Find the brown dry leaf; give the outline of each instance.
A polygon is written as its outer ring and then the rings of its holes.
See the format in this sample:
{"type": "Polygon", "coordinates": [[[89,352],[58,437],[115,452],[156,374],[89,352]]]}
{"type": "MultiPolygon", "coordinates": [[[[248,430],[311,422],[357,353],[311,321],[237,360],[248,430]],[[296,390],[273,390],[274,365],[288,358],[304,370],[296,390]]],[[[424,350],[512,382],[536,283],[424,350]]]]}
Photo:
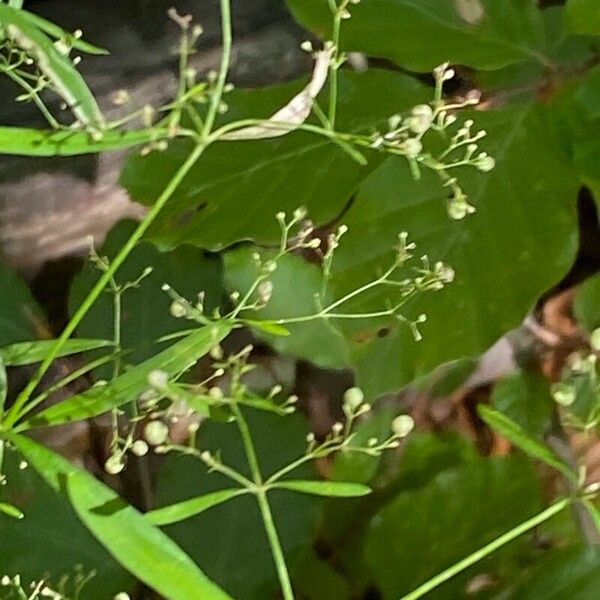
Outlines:
{"type": "Polygon", "coordinates": [[[311,80],[308,85],[287,104],[268,119],[255,126],[248,127],[223,135],[220,139],[230,141],[264,139],[282,136],[295,130],[306,121],[310,114],[316,97],[323,87],[327,79],[332,50],[325,50],[317,53],[316,60],[311,80]]]}

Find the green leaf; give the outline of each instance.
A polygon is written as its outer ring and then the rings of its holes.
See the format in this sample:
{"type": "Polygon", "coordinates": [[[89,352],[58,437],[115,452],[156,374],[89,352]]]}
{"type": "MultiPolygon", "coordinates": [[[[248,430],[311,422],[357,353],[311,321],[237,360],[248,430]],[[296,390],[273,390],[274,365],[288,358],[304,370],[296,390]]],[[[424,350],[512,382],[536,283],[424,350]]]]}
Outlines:
{"type": "MultiPolygon", "coordinates": [[[[220,304],[223,294],[221,261],[218,257],[205,255],[203,251],[190,246],[183,246],[171,252],[161,252],[150,242],[138,243],[114,278],[119,286],[138,279],[145,269],[152,267],[152,272],[143,279],[137,287],[126,290],[121,296],[121,347],[129,352],[126,359],[128,364],[139,364],[164,348],[165,344],[157,344],[156,340],[190,326],[190,320],[173,318],[170,311],[171,299],[160,287],[166,283],[194,304],[200,292],[205,293],[204,306],[208,315],[220,304]]],[[[114,296],[106,292],[94,304],[77,329],[77,336],[112,339],[114,328],[114,296]]],[[[73,314],[102,275],[92,263],[87,263],[79,274],[73,280],[69,295],[69,313],[73,314]]],[[[112,260],[132,234],[137,224],[129,219],[118,223],[109,233],[98,254],[112,260]]],[[[113,375],[109,366],[99,372],[99,377],[107,379],[113,375]]]]}
{"type": "Polygon", "coordinates": [[[5,452],[3,471],[7,476],[8,485],[2,487],[2,499],[13,505],[17,505],[26,516],[21,520],[0,517],[0,537],[2,541],[1,569],[4,574],[20,574],[23,581],[39,581],[42,577],[52,583],[57,582],[65,575],[72,581],[79,564],[83,573],[96,572],[91,585],[87,586],[81,597],[87,600],[107,600],[122,591],[132,592],[136,584],[132,577],[114,561],[106,550],[93,538],[74,513],[65,495],[59,492],[67,474],[77,468],[63,458],[26,437],[12,436],[11,441],[23,452],[23,458],[16,452],[5,452]],[[23,470],[21,465],[22,458],[26,459],[30,466],[23,470]],[[35,470],[40,470],[45,482],[35,470]]]}
{"type": "MultiPolygon", "coordinates": [[[[274,216],[279,210],[290,214],[299,206],[306,206],[312,219],[318,223],[329,222],[340,212],[360,183],[381,162],[381,155],[372,151],[367,152],[368,166],[360,166],[336,144],[322,136],[304,131],[297,131],[276,139],[217,143],[212,145],[178,188],[149,231],[150,238],[168,246],[190,243],[214,250],[221,250],[236,241],[249,238],[272,241],[279,239],[280,231],[274,216]]],[[[416,80],[396,73],[370,70],[364,73],[342,72],[340,76],[339,130],[371,132],[371,128],[391,116],[431,97],[431,92],[416,80]]],[[[188,141],[174,141],[165,152],[155,152],[146,156],[134,155],[129,159],[121,176],[121,182],[136,200],[151,206],[172,175],[190,153],[188,141]]],[[[281,86],[252,90],[237,90],[228,96],[227,122],[242,118],[267,118],[303,87],[304,81],[281,86]]]]}
{"type": "MultiPolygon", "coordinates": [[[[320,268],[295,255],[287,255],[278,261],[278,267],[269,279],[273,285],[272,295],[266,307],[258,312],[252,314],[255,320],[260,318],[268,322],[276,318],[280,319],[300,317],[318,313],[314,295],[321,290],[322,274],[320,268]]],[[[273,337],[273,332],[264,333],[264,329],[257,330],[257,335],[268,340],[273,347],[280,352],[305,358],[325,367],[342,367],[348,364],[349,358],[347,345],[342,335],[325,320],[315,320],[303,323],[284,325],[290,335],[273,337]],[[319,339],[319,343],[315,345],[315,339],[319,339]]],[[[258,271],[251,256],[256,250],[252,248],[244,247],[227,252],[224,257],[225,279],[230,291],[239,291],[243,295],[252,284],[258,271]]],[[[263,261],[269,260],[273,255],[268,252],[262,252],[263,261]]],[[[332,301],[331,293],[326,295],[325,304],[332,301]]]]}
{"type": "Polygon", "coordinates": [[[262,321],[254,319],[245,319],[244,323],[252,328],[257,329],[265,333],[277,336],[287,337],[287,336],[291,335],[289,329],[273,321],[266,320],[262,321]]]}
{"type": "MultiPolygon", "coordinates": [[[[512,457],[497,459],[479,459],[469,464],[441,473],[424,487],[401,493],[372,520],[365,546],[365,555],[372,572],[373,581],[380,591],[384,600],[396,600],[440,572],[538,512],[541,507],[534,472],[525,461],[512,457]]],[[[529,545],[517,541],[515,546],[507,546],[485,562],[458,576],[441,588],[435,597],[451,599],[464,597],[466,584],[480,573],[488,573],[494,578],[500,576],[507,563],[514,562],[513,571],[520,572],[529,545]]]]}
{"type": "Polygon", "coordinates": [[[577,290],[573,305],[573,311],[579,323],[588,331],[592,331],[600,326],[600,275],[596,275],[584,281],[577,290]]]}
{"type": "Polygon", "coordinates": [[[21,519],[25,516],[19,509],[12,505],[7,503],[0,502],[0,512],[13,518],[17,519],[21,519]]]}
{"type": "MultiPolygon", "coordinates": [[[[249,494],[244,494],[187,520],[167,527],[166,531],[199,565],[203,571],[237,600],[263,600],[277,597],[279,590],[275,569],[255,497],[249,494]],[[205,540],[211,540],[208,549],[205,540]]],[[[254,440],[262,471],[266,477],[303,455],[308,427],[304,418],[298,414],[282,417],[267,413],[258,413],[249,410],[245,412],[254,440]]],[[[175,504],[202,494],[217,492],[231,486],[231,481],[217,472],[208,473],[202,463],[192,457],[168,455],[159,474],[156,497],[158,506],[175,504]]],[[[270,495],[269,499],[285,556],[291,559],[302,549],[311,545],[319,516],[318,509],[324,499],[281,490],[270,495]]],[[[204,423],[198,432],[198,447],[219,454],[223,463],[250,477],[243,445],[235,424],[210,421],[204,423]]],[[[293,473],[300,478],[314,478],[313,468],[307,465],[293,473]]]]}
{"type": "Polygon", "coordinates": [[[519,425],[503,414],[485,405],[478,405],[478,414],[487,425],[531,457],[540,460],[553,468],[558,470],[569,478],[573,480],[576,476],[566,464],[562,462],[558,456],[544,445],[529,436],[527,432],[519,425]]]}
{"type": "Polygon", "coordinates": [[[201,597],[207,600],[224,600],[231,598],[207,578],[185,553],[169,538],[146,520],[139,512],[119,498],[114,492],[85,473],[78,472],[69,474],[67,482],[69,497],[78,516],[94,535],[128,571],[168,600],[188,600],[193,597],[201,597]]]}
{"type": "Polygon", "coordinates": [[[509,590],[509,597],[521,600],[596,600],[600,589],[600,549],[596,546],[580,546],[576,545],[555,549],[547,553],[532,572],[527,574],[523,581],[509,590]]]}
{"type": "Polygon", "coordinates": [[[45,75],[76,117],[83,123],[89,126],[103,129],[103,118],[96,101],[84,80],[68,57],[61,53],[50,38],[43,31],[39,29],[37,24],[27,17],[25,11],[15,9],[0,2],[0,22],[8,33],[15,41],[36,63],[41,72],[45,75]]]}
{"type": "Polygon", "coordinates": [[[38,337],[35,324],[41,318],[40,311],[27,285],[12,269],[0,263],[0,308],[0,346],[38,337]]]}
{"type": "MultiPolygon", "coordinates": [[[[348,8],[353,17],[342,22],[341,45],[343,50],[364,52],[369,55],[389,59],[410,70],[429,71],[446,61],[483,69],[495,69],[522,61],[546,62],[541,52],[545,41],[541,16],[535,4],[526,0],[479,0],[483,13],[476,23],[469,23],[454,0],[370,0],[348,8]]],[[[299,21],[326,39],[331,39],[332,15],[327,2],[320,0],[288,0],[288,4],[299,21]]]]}
{"type": "Polygon", "coordinates": [[[285,489],[302,493],[320,496],[333,497],[358,497],[367,495],[372,492],[371,488],[361,484],[336,481],[318,481],[296,480],[286,480],[274,484],[273,488],[285,489]]]}
{"type": "Polygon", "coordinates": [[[167,525],[185,520],[242,494],[248,493],[247,489],[233,488],[218,491],[206,494],[168,506],[156,509],[145,514],[144,518],[154,525],[161,526],[167,525]]]}
{"type": "MultiPolygon", "coordinates": [[[[335,296],[339,297],[371,280],[391,263],[398,233],[405,230],[417,245],[416,256],[427,255],[432,262],[442,260],[456,271],[455,281],[441,291],[421,295],[407,305],[402,314],[409,319],[425,313],[428,320],[420,326],[423,340],[416,343],[408,327],[384,320],[360,322],[351,329],[347,320],[343,323],[349,336],[360,341],[353,347],[353,361],[358,370],[358,383],[371,398],[401,387],[451,360],[477,356],[508,331],[519,325],[541,295],[563,277],[570,267],[577,251],[578,233],[575,202],[578,184],[554,128],[553,114],[543,108],[527,104],[501,110],[474,113],[476,126],[489,132],[482,147],[497,159],[496,168],[490,173],[483,174],[467,170],[460,172],[460,180],[478,212],[462,221],[451,221],[446,214],[446,196],[435,176],[425,172],[421,181],[413,181],[405,164],[391,158],[366,181],[343,221],[350,229],[341,242],[333,262],[335,296]]],[[[364,312],[382,309],[398,300],[386,290],[349,305],[347,311],[364,312]]]]}
{"type": "Polygon", "coordinates": [[[131,369],[107,384],[93,387],[85,392],[71,397],[42,411],[19,426],[21,430],[39,426],[53,425],[86,419],[103,413],[131,401],[148,387],[148,375],[155,370],[162,370],[172,376],[190,367],[230,333],[233,324],[226,321],[219,321],[200,329],[144,362],[131,369]]]}
{"type": "MultiPolygon", "coordinates": [[[[55,340],[37,340],[35,341],[21,342],[2,347],[0,349],[0,355],[7,366],[26,365],[42,361],[54,346],[56,342],[55,340]]],[[[110,341],[99,339],[70,339],[63,346],[58,356],[61,357],[106,347],[114,344],[110,341]]]]}
{"type": "MultiPolygon", "coordinates": [[[[94,55],[108,55],[109,53],[106,49],[100,48],[74,36],[55,24],[33,13],[21,9],[19,14],[23,19],[29,23],[32,27],[40,29],[52,37],[58,39],[63,39],[67,38],[72,46],[76,49],[94,55]]],[[[9,0],[9,6],[20,10],[21,8],[22,0],[9,0]]]]}
{"type": "Polygon", "coordinates": [[[600,6],[596,0],[568,0],[565,11],[568,25],[571,32],[580,34],[593,35],[600,35],[600,6]]]}
{"type": "Polygon", "coordinates": [[[135,131],[114,130],[103,132],[101,139],[93,139],[88,132],[60,130],[56,131],[27,128],[0,126],[0,154],[47,157],[52,156],[71,156],[98,153],[106,151],[123,149],[146,143],[163,136],[164,132],[153,129],[135,131]]]}
{"type": "Polygon", "coordinates": [[[527,371],[519,371],[500,380],[494,387],[492,394],[492,404],[495,409],[513,421],[534,439],[541,440],[545,434],[549,431],[555,404],[551,396],[548,380],[539,373],[527,371]]]}
{"type": "Polygon", "coordinates": [[[226,600],[230,598],[207,578],[178,546],[157,528],[147,522],[137,510],[127,504],[112,490],[89,474],[42,446],[23,436],[12,435],[9,439],[53,488],[67,493],[76,513],[90,531],[129,572],[158,592],[167,600],[187,600],[199,595],[207,600],[226,600]]]}

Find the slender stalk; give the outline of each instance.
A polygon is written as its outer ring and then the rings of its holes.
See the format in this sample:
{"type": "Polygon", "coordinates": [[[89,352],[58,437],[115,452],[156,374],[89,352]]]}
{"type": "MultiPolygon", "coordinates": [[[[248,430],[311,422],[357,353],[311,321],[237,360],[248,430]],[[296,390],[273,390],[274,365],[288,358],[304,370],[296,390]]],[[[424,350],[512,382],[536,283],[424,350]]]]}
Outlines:
{"type": "Polygon", "coordinates": [[[259,507],[275,563],[283,595],[284,600],[294,600],[294,596],[284,555],[269,503],[267,497],[266,491],[260,489],[256,494],[259,507]]]}
{"type": "Polygon", "coordinates": [[[210,135],[217,115],[222,98],[231,60],[232,42],[233,42],[232,31],[230,0],[220,0],[222,35],[222,45],[223,43],[221,63],[214,92],[213,92],[207,114],[204,124],[203,135],[205,139],[210,135]]]}
{"type": "Polygon", "coordinates": [[[116,285],[113,279],[113,339],[115,350],[118,354],[113,365],[113,380],[119,375],[121,368],[121,356],[120,354],[122,349],[121,344],[121,322],[122,294],[120,289],[116,285]]]}
{"type": "Polygon", "coordinates": [[[284,600],[294,600],[293,592],[284,554],[267,496],[267,491],[264,485],[257,455],[249,427],[245,418],[237,403],[233,402],[231,406],[241,436],[253,479],[257,488],[255,494],[275,564],[284,600]]]}
{"type": "Polygon", "coordinates": [[[197,144],[188,157],[169,182],[153,206],[111,263],[109,268],[104,272],[88,295],[73,316],[29,383],[19,395],[6,416],[4,423],[5,427],[9,428],[24,414],[29,410],[27,403],[31,395],[64,345],[92,306],[143,235],[162,210],[179,185],[200,157],[206,148],[205,144],[197,144]]]}
{"type": "Polygon", "coordinates": [[[343,2],[341,7],[338,7],[336,0],[328,0],[329,5],[333,15],[332,42],[334,46],[333,55],[331,59],[331,63],[329,77],[329,91],[330,89],[328,119],[329,125],[332,130],[335,128],[337,106],[338,86],[338,80],[337,73],[338,69],[339,49],[342,14],[347,2],[343,2]]]}
{"type": "Polygon", "coordinates": [[[500,548],[530,530],[548,520],[563,510],[571,504],[572,498],[565,498],[558,501],[537,515],[522,523],[511,530],[500,536],[488,544],[437,575],[400,599],[401,600],[417,600],[438,587],[442,584],[461,572],[480,561],[500,548]]]}

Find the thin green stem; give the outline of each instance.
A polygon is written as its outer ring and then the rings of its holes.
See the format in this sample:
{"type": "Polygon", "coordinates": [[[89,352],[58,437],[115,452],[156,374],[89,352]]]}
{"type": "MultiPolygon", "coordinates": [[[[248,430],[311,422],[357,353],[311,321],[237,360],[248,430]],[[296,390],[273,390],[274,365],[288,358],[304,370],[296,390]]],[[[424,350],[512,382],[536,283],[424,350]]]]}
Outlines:
{"type": "Polygon", "coordinates": [[[59,123],[50,112],[41,99],[36,89],[11,69],[7,69],[2,71],[3,72],[16,83],[25,89],[30,95],[33,101],[53,129],[59,129],[60,125],[59,123]]]}
{"type": "Polygon", "coordinates": [[[329,104],[328,117],[329,127],[333,130],[335,126],[337,106],[338,88],[338,81],[337,72],[339,67],[338,63],[339,59],[339,49],[342,13],[347,2],[343,2],[341,7],[338,7],[336,0],[328,0],[329,6],[333,14],[332,42],[334,47],[329,73],[329,104]]]}
{"type": "Polygon", "coordinates": [[[113,380],[119,375],[121,367],[121,358],[120,353],[122,349],[121,344],[121,318],[122,298],[121,289],[120,291],[113,281],[113,338],[115,350],[118,354],[113,365],[113,380]]]}
{"type": "Polygon", "coordinates": [[[248,424],[242,412],[236,402],[232,402],[231,406],[243,443],[248,462],[256,488],[255,494],[275,564],[284,600],[294,600],[293,592],[284,554],[267,496],[267,490],[263,484],[263,480],[256,451],[248,424]]]}
{"type": "Polygon", "coordinates": [[[265,490],[259,490],[256,495],[260,511],[275,563],[283,595],[284,600],[294,600],[294,595],[283,551],[265,490]]]}
{"type": "Polygon", "coordinates": [[[438,587],[442,584],[461,572],[485,558],[503,546],[537,526],[543,523],[562,511],[571,504],[572,498],[565,498],[558,501],[540,513],[517,526],[511,530],[500,536],[488,544],[437,575],[400,599],[401,600],[417,600],[438,587]]]}
{"type": "Polygon", "coordinates": [[[220,0],[221,14],[222,38],[222,45],[223,43],[221,62],[215,88],[212,94],[204,125],[203,134],[204,139],[208,138],[212,130],[221,102],[231,60],[232,42],[233,42],[232,31],[230,0],[220,0]]]}
{"type": "Polygon", "coordinates": [[[206,145],[202,143],[198,143],[164,189],[153,206],[111,263],[110,267],[105,271],[73,316],[29,383],[19,395],[8,413],[4,422],[5,427],[9,428],[24,414],[29,410],[27,402],[44,375],[65,344],[122,264],[164,207],[182,181],[204,152],[206,145]]]}

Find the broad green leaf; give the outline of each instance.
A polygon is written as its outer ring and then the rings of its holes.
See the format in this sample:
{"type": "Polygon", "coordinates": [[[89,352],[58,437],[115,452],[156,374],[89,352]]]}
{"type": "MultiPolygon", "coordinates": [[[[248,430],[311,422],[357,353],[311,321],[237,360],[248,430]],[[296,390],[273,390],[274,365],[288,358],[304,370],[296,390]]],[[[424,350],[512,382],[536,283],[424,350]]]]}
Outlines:
{"type": "MultiPolygon", "coordinates": [[[[389,59],[411,70],[428,71],[447,61],[484,69],[495,69],[522,61],[547,62],[541,51],[545,43],[542,20],[536,5],[528,0],[480,0],[482,14],[476,23],[470,23],[461,12],[459,3],[452,0],[368,0],[347,8],[353,17],[342,22],[341,46],[344,50],[364,52],[369,55],[389,59]]],[[[326,39],[331,39],[332,15],[326,0],[288,0],[288,4],[299,21],[326,39]]]]}
{"type": "Polygon", "coordinates": [[[22,424],[21,430],[33,427],[52,425],[86,419],[103,413],[131,401],[148,387],[148,375],[155,370],[163,370],[171,376],[188,369],[200,358],[206,354],[229,334],[233,325],[226,321],[219,321],[200,329],[144,362],[132,368],[109,383],[96,386],[80,394],[71,397],[42,411],[22,424]]]}
{"type": "MultiPolygon", "coordinates": [[[[0,349],[0,355],[7,366],[26,365],[42,361],[48,354],[54,346],[56,342],[55,340],[38,340],[34,341],[21,342],[2,347],[0,349]]],[[[112,346],[113,342],[101,339],[70,339],[63,346],[58,355],[60,357],[112,346]]]]}
{"type": "MultiPolygon", "coordinates": [[[[263,600],[277,597],[279,590],[276,573],[256,500],[252,495],[245,494],[182,522],[171,525],[165,530],[199,565],[204,572],[237,600],[263,600]],[[206,546],[205,540],[210,540],[210,547],[206,546]]],[[[255,443],[263,476],[267,477],[303,454],[305,450],[305,439],[308,429],[305,419],[297,414],[286,417],[246,410],[247,418],[255,443]]],[[[168,455],[160,472],[157,485],[157,505],[162,506],[185,501],[196,496],[219,491],[231,486],[231,481],[215,471],[208,473],[200,461],[191,457],[168,455]]],[[[302,549],[311,545],[318,518],[318,509],[324,499],[283,490],[268,496],[285,555],[290,560],[302,549]]],[[[250,477],[243,445],[235,424],[210,421],[203,424],[198,433],[198,448],[220,454],[222,462],[250,477]]],[[[314,477],[313,468],[306,465],[293,474],[301,479],[314,477]]]]}
{"type": "Polygon", "coordinates": [[[523,600],[596,600],[600,592],[600,549],[596,546],[573,545],[554,549],[546,553],[532,572],[527,572],[520,583],[509,588],[507,597],[523,600]]]}
{"type": "Polygon", "coordinates": [[[370,494],[372,490],[367,486],[361,484],[335,481],[319,481],[297,480],[285,480],[274,484],[273,487],[279,489],[285,489],[306,494],[330,497],[358,497],[370,494]]]}
{"type": "Polygon", "coordinates": [[[72,61],[59,50],[45,33],[38,28],[37,24],[26,17],[24,11],[15,9],[0,2],[0,22],[8,34],[36,63],[40,70],[52,84],[56,91],[66,103],[77,119],[88,126],[101,129],[104,125],[103,118],[97,103],[93,95],[82,77],[73,65],[72,61]]]}
{"type": "Polygon", "coordinates": [[[557,455],[544,445],[531,437],[522,427],[500,412],[485,405],[478,405],[478,411],[479,415],[486,424],[495,431],[531,457],[540,460],[553,468],[558,470],[569,478],[573,479],[575,475],[567,465],[561,461],[557,455]]]}
{"type": "Polygon", "coordinates": [[[65,495],[60,493],[67,474],[77,468],[65,459],[26,437],[12,435],[11,440],[23,455],[10,451],[5,453],[3,471],[7,477],[7,485],[2,487],[1,499],[19,508],[26,516],[21,520],[0,517],[0,535],[2,546],[0,563],[3,574],[20,574],[24,582],[44,578],[53,583],[57,582],[64,576],[70,576],[71,582],[79,564],[84,575],[96,570],[96,574],[81,596],[87,600],[105,600],[114,596],[120,591],[132,592],[136,584],[133,579],[90,534],[74,513],[65,495]],[[31,465],[23,470],[20,462],[24,459],[31,465]]]}
{"type": "Polygon", "coordinates": [[[7,503],[0,502],[0,512],[10,517],[17,519],[21,519],[25,516],[19,509],[12,505],[7,503]]]}
{"type": "Polygon", "coordinates": [[[579,323],[589,331],[593,330],[600,327],[600,275],[596,275],[588,279],[582,283],[577,292],[573,305],[573,311],[579,323]]]}
{"type": "MultiPolygon", "coordinates": [[[[381,592],[382,600],[397,600],[433,576],[538,512],[540,507],[539,493],[534,472],[525,461],[513,457],[497,459],[479,459],[469,464],[441,473],[423,488],[402,492],[372,520],[365,547],[365,555],[372,572],[373,581],[381,592]]],[[[513,572],[521,570],[525,555],[534,556],[527,543],[519,540],[501,550],[486,561],[448,582],[432,597],[450,599],[468,597],[465,587],[473,577],[483,572],[495,578],[503,576],[503,570],[512,565],[513,572]]]]}
{"type": "Polygon", "coordinates": [[[67,480],[67,487],[70,500],[79,517],[92,533],[126,569],[147,585],[159,593],[167,600],[188,600],[194,597],[200,597],[206,600],[224,600],[231,598],[207,578],[193,562],[172,540],[151,524],[135,509],[123,501],[111,490],[86,473],[76,472],[70,474],[67,480]]]}
{"type": "Polygon", "coordinates": [[[492,405],[496,410],[512,420],[534,439],[541,440],[545,434],[549,432],[553,415],[555,404],[551,396],[548,380],[539,373],[527,371],[519,371],[500,380],[494,387],[492,394],[492,405]]]}
{"type": "MultiPolygon", "coordinates": [[[[276,318],[280,319],[301,317],[318,313],[315,296],[320,291],[322,282],[322,273],[319,267],[295,255],[287,255],[278,261],[278,266],[269,279],[273,286],[272,295],[266,307],[255,313],[248,313],[254,320],[263,319],[268,323],[276,318]]],[[[342,335],[327,322],[323,320],[314,320],[303,323],[284,325],[289,333],[288,337],[278,336],[259,328],[255,329],[257,334],[268,341],[278,351],[308,359],[322,366],[333,367],[347,366],[349,358],[347,345],[342,335]],[[316,339],[320,340],[318,344],[314,344],[316,339]]],[[[252,284],[258,271],[251,257],[255,249],[244,247],[227,252],[224,257],[225,280],[230,291],[239,291],[243,296],[252,284]]],[[[263,261],[269,260],[272,255],[268,252],[262,252],[263,261]]],[[[332,296],[329,292],[325,299],[325,304],[332,302],[332,296]]]]}
{"type": "MultiPolygon", "coordinates": [[[[209,314],[220,304],[223,293],[221,262],[218,257],[205,255],[203,251],[190,246],[183,246],[171,252],[161,252],[149,242],[140,242],[134,249],[116,275],[115,280],[120,286],[137,280],[146,269],[152,267],[152,272],[143,279],[137,287],[126,290],[121,296],[121,348],[130,351],[125,360],[129,364],[138,364],[164,348],[165,344],[157,344],[157,339],[189,327],[191,322],[185,318],[175,319],[170,312],[171,298],[161,288],[164,283],[168,284],[181,295],[195,303],[200,292],[204,293],[205,312],[209,314]]],[[[112,339],[114,328],[114,296],[106,292],[96,302],[84,318],[77,330],[77,336],[112,339]]],[[[69,297],[69,313],[73,314],[102,274],[88,262],[72,282],[69,297]]],[[[129,219],[119,223],[110,231],[104,244],[98,250],[99,255],[112,260],[129,238],[137,224],[129,219]]],[[[108,378],[112,375],[110,366],[99,373],[100,378],[108,378]]]]}
{"type": "Polygon", "coordinates": [[[52,156],[71,156],[98,153],[106,151],[123,149],[146,143],[163,136],[164,132],[153,129],[127,131],[121,130],[105,131],[100,139],[93,139],[89,133],[80,131],[58,130],[44,130],[28,128],[0,126],[0,154],[47,157],[52,156]]]}
{"type": "Polygon", "coordinates": [[[570,31],[574,33],[590,35],[600,35],[600,4],[595,0],[567,0],[566,11],[566,17],[570,31]]]}
{"type": "Polygon", "coordinates": [[[41,317],[39,309],[28,287],[23,280],[19,278],[13,270],[0,263],[0,320],[0,346],[30,339],[37,337],[36,325],[41,317]]]}
{"type": "Polygon", "coordinates": [[[171,524],[185,520],[242,494],[248,493],[248,490],[239,488],[226,489],[206,494],[168,506],[156,509],[145,514],[144,518],[156,526],[162,526],[171,524]]]}
{"type": "MultiPolygon", "coordinates": [[[[279,239],[279,227],[274,217],[279,210],[290,214],[299,206],[306,206],[312,219],[318,223],[329,222],[344,207],[360,183],[381,162],[381,155],[372,151],[367,152],[368,166],[360,166],[336,144],[321,136],[303,131],[296,131],[278,139],[217,143],[212,145],[178,188],[149,231],[150,238],[168,246],[190,243],[217,251],[241,239],[253,238],[272,241],[279,239]]],[[[396,73],[371,70],[365,73],[340,72],[340,97],[338,125],[340,131],[362,131],[368,133],[388,117],[429,99],[432,93],[414,79],[396,73]]],[[[136,200],[152,206],[168,181],[190,152],[188,141],[176,141],[164,152],[131,156],[121,176],[121,182],[136,200]]],[[[227,101],[231,108],[227,115],[227,122],[242,118],[266,118],[303,87],[303,81],[258,90],[238,90],[229,95],[227,101]]]]}
{"type": "MultiPolygon", "coordinates": [[[[359,385],[372,397],[400,387],[428,373],[441,364],[460,358],[477,356],[508,331],[518,326],[542,293],[559,281],[569,269],[576,254],[578,235],[576,212],[577,180],[553,128],[553,114],[545,109],[528,104],[491,112],[479,112],[472,115],[477,127],[489,132],[481,146],[497,159],[496,169],[484,174],[467,170],[459,174],[469,198],[477,208],[476,213],[460,222],[450,220],[445,212],[446,197],[436,177],[424,172],[422,181],[413,181],[404,162],[390,159],[363,184],[355,202],[343,219],[350,229],[341,242],[333,262],[333,287],[337,298],[370,281],[391,263],[398,233],[405,230],[417,245],[416,256],[427,255],[432,263],[440,260],[452,266],[456,273],[455,280],[443,290],[419,296],[406,306],[403,315],[411,319],[424,312],[428,320],[419,327],[423,340],[416,343],[408,327],[388,321],[357,321],[351,330],[346,319],[343,323],[347,332],[360,343],[354,344],[353,361],[358,369],[359,385]]],[[[383,309],[396,300],[387,290],[348,305],[347,311],[364,312],[383,309]]]]}

